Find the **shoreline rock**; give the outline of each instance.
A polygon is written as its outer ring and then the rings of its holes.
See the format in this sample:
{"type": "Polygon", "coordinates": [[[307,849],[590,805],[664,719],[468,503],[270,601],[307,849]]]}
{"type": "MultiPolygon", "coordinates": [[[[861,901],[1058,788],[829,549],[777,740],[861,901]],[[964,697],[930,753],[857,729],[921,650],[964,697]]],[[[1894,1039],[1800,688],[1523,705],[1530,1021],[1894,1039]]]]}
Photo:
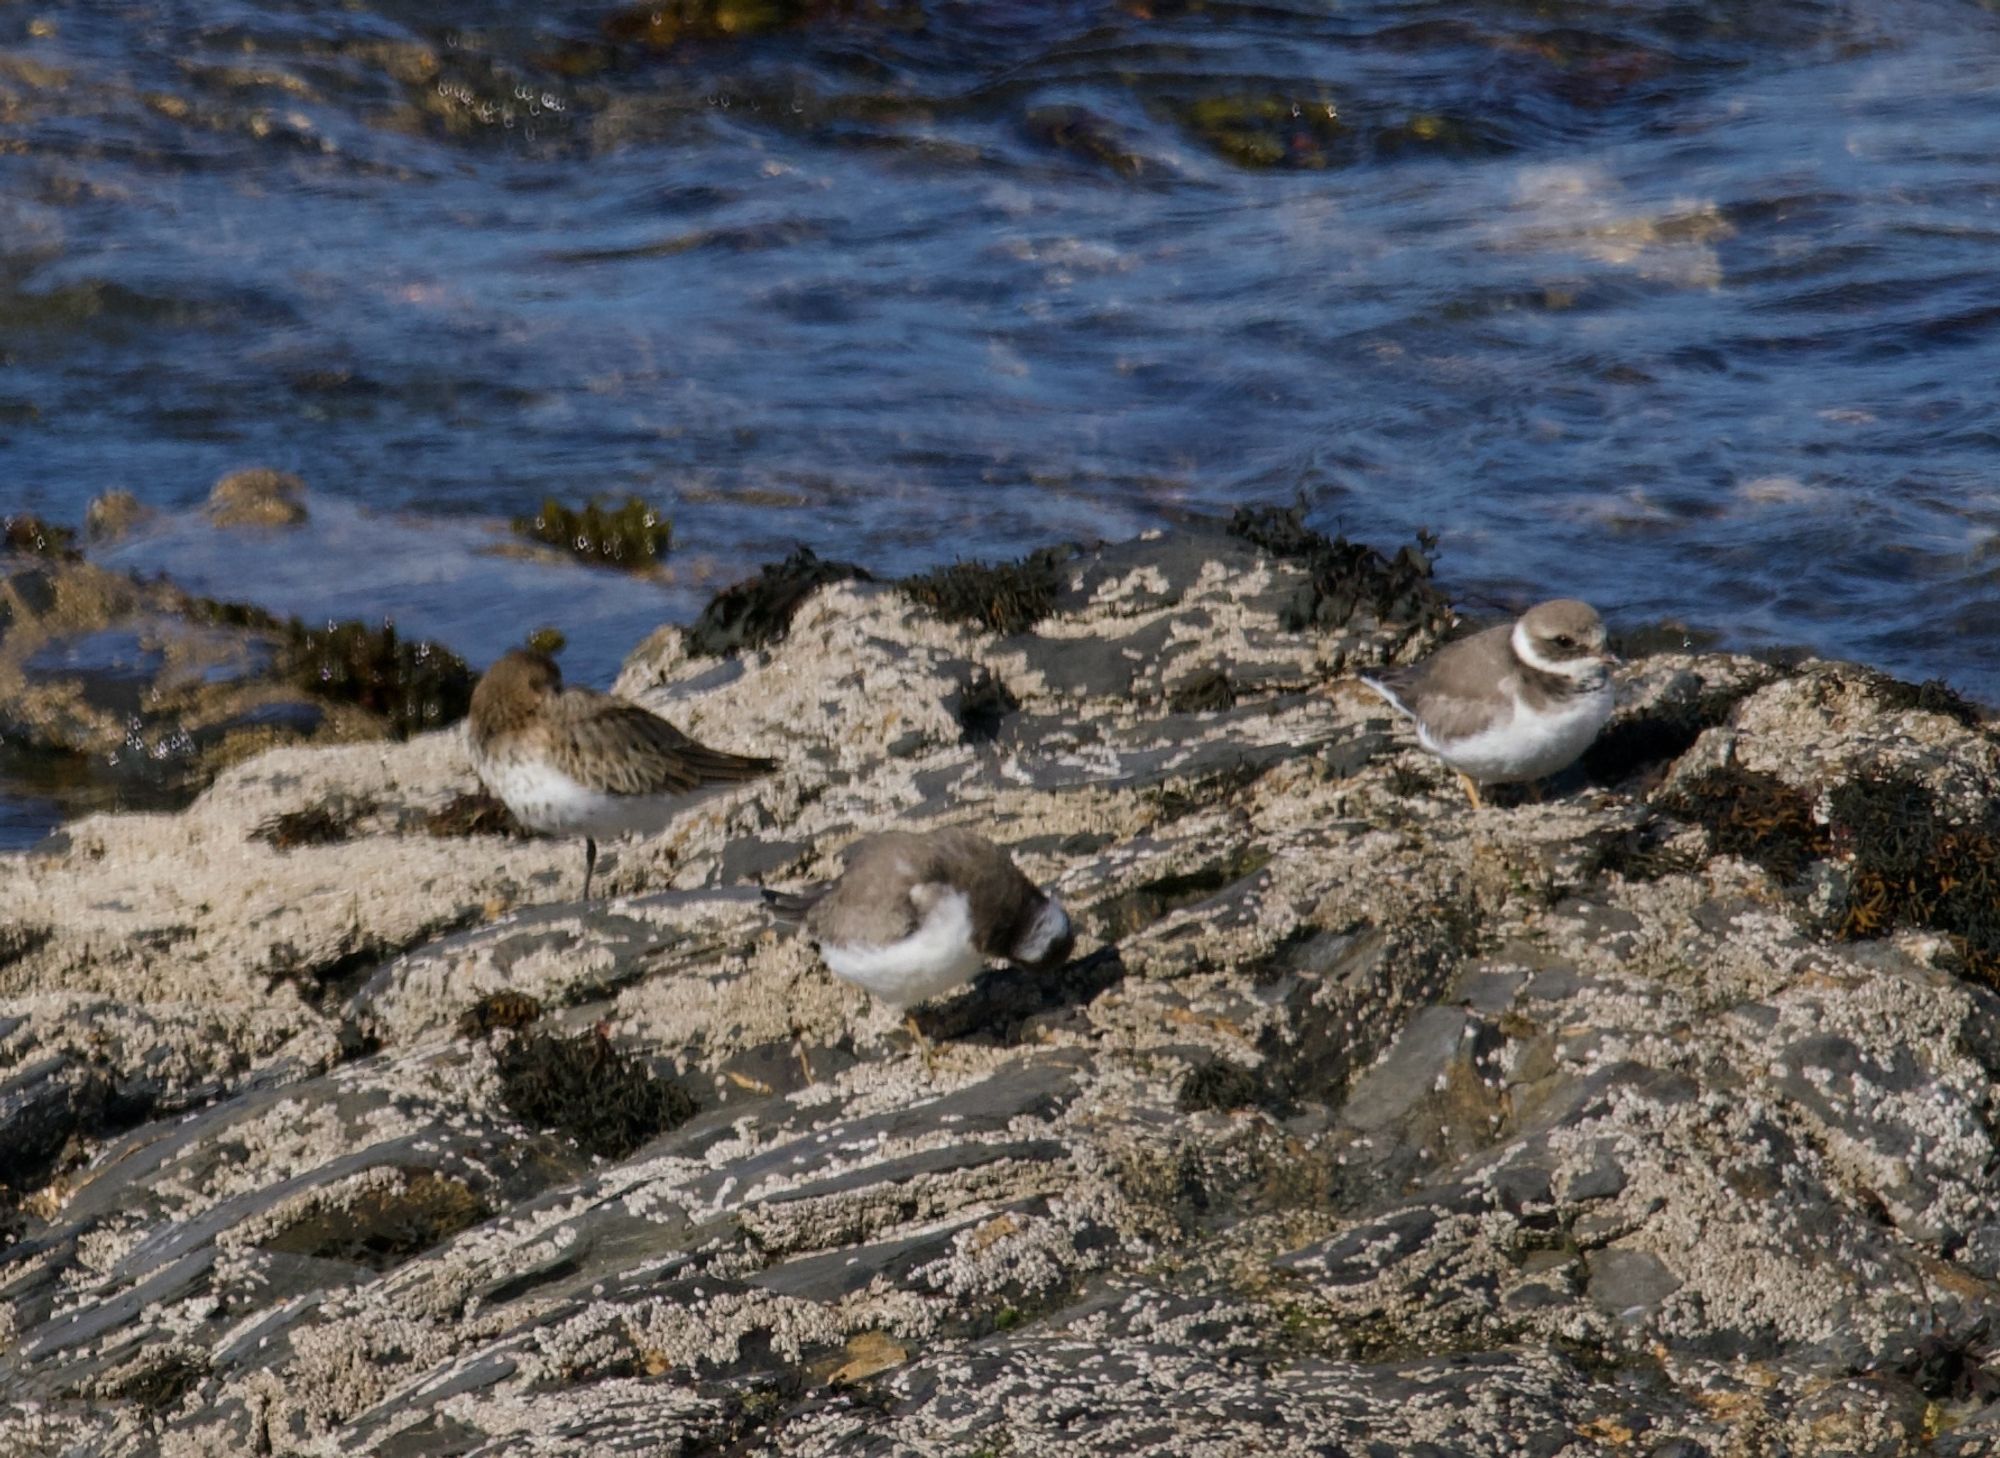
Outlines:
{"type": "Polygon", "coordinates": [[[1368,558],[1370,593],[1340,594],[1325,551],[1198,528],[1068,554],[1035,625],[1006,635],[939,618],[894,586],[823,572],[765,646],[716,659],[665,628],[629,660],[619,686],[706,742],[783,759],[783,772],[610,854],[608,900],[577,904],[574,846],[426,829],[472,782],[455,735],[269,752],[230,768],[180,815],[87,817],[39,853],[0,861],[0,1133],[11,1149],[0,1260],[0,1447],[12,1453],[524,1453],[557,1448],[699,1452],[1524,1452],[1973,1454],[2000,1440],[2000,1371],[1986,1342],[2000,1281],[1999,998],[1984,980],[1985,924],[1944,883],[1984,864],[2000,750],[1976,716],[1852,665],[1666,651],[1628,665],[1612,730],[1548,800],[1477,812],[1347,670],[1421,652],[1445,626],[1420,577],[1368,558]],[[1082,932],[1076,963],[1045,983],[1002,971],[920,1014],[936,1058],[764,920],[754,885],[821,878],[850,838],[888,822],[977,825],[1062,896],[1082,932]],[[1868,920],[1888,847],[1937,888],[1868,920]],[[259,834],[319,809],[338,835],[259,834]],[[608,1129],[573,1122],[598,1099],[608,1129]]]}

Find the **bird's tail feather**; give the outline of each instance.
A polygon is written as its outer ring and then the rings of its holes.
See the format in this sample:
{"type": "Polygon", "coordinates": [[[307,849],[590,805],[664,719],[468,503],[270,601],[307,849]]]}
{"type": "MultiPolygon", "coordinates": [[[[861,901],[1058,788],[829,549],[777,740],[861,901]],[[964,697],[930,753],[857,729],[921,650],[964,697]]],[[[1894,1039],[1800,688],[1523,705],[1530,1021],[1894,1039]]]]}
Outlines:
{"type": "Polygon", "coordinates": [[[1410,709],[1400,696],[1392,675],[1386,673],[1379,676],[1356,674],[1357,680],[1380,696],[1393,709],[1407,718],[1415,718],[1410,709]]]}
{"type": "Polygon", "coordinates": [[[782,922],[795,925],[801,922],[814,904],[824,897],[831,883],[824,883],[799,892],[784,892],[768,888],[760,888],[765,905],[775,918],[782,922]]]}

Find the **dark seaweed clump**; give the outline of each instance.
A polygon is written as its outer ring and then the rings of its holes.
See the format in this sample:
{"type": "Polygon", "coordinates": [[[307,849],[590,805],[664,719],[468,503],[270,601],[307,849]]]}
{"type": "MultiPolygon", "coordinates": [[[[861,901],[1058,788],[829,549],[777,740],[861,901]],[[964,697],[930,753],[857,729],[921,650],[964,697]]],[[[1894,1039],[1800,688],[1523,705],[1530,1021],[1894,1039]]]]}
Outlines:
{"type": "Polygon", "coordinates": [[[1826,856],[1833,847],[1829,830],[1814,819],[1812,797],[1770,775],[1730,766],[1705,773],[1664,802],[1665,809],[1700,823],[1708,830],[1713,853],[1738,857],[1759,865],[1782,882],[1796,880],[1809,861],[1826,856]]]}
{"type": "Polygon", "coordinates": [[[1916,710],[1943,715],[1968,728],[1980,728],[1986,718],[1979,707],[1952,688],[1943,679],[1930,679],[1918,684],[1913,684],[1884,675],[1873,679],[1870,684],[1873,694],[1885,707],[1899,711],[1916,710]]]}
{"type": "Polygon", "coordinates": [[[1810,861],[1839,853],[1848,861],[1848,894],[1832,918],[1831,931],[1842,940],[1866,940],[1904,928],[1923,928],[1946,935],[1967,974],[2000,989],[2000,817],[1991,814],[1970,823],[1954,820],[1941,810],[1933,792],[1917,779],[1898,773],[1865,774],[1832,790],[1827,825],[1814,821],[1811,796],[1772,777],[1731,767],[1707,773],[1664,806],[1706,826],[1715,853],[1736,855],[1760,865],[1781,881],[1794,881],[1810,861]]]}
{"type": "Polygon", "coordinates": [[[384,717],[396,738],[437,728],[464,718],[476,678],[462,658],[433,641],[401,639],[390,622],[376,628],[352,619],[309,628],[296,617],[285,621],[254,605],[195,598],[186,613],[197,622],[272,632],[282,637],[283,676],[297,688],[324,700],[353,704],[384,717]]]}
{"type": "Polygon", "coordinates": [[[810,548],[800,546],[781,562],[765,565],[756,576],[725,589],[706,606],[684,639],[689,652],[714,657],[761,647],[784,636],[800,606],[812,592],[829,583],[846,580],[873,581],[872,574],[855,564],[819,558],[810,548]]]}
{"type": "Polygon", "coordinates": [[[620,506],[606,506],[594,501],[579,509],[565,507],[553,497],[546,498],[534,516],[514,519],[513,528],[519,534],[560,548],[589,563],[624,568],[646,567],[668,553],[672,534],[670,524],[652,506],[632,495],[620,506]]]}
{"type": "Polygon", "coordinates": [[[497,1029],[519,1029],[539,1019],[544,1009],[540,1000],[528,994],[514,990],[502,990],[485,995],[465,1010],[458,1019],[456,1026],[460,1035],[467,1038],[479,1038],[497,1029]]]}
{"type": "Polygon", "coordinates": [[[250,838],[266,842],[280,850],[344,842],[351,838],[356,823],[377,809],[377,802],[369,798],[355,798],[335,794],[316,804],[266,819],[250,831],[250,838]]]}
{"type": "Polygon", "coordinates": [[[1207,1111],[1224,1112],[1263,1105],[1272,1099],[1272,1093],[1262,1072],[1216,1057],[1192,1069],[1185,1075],[1178,1090],[1177,1105],[1185,1113],[1207,1111]]]}
{"type": "Polygon", "coordinates": [[[1311,575],[1310,589],[1284,611],[1280,622],[1289,630],[1342,628],[1364,607],[1380,622],[1440,630],[1450,621],[1450,604],[1432,581],[1432,558],[1437,538],[1420,531],[1415,546],[1405,545],[1394,558],[1341,537],[1329,538],[1305,525],[1303,507],[1239,507],[1228,525],[1228,532],[1276,558],[1300,562],[1311,575]]]}
{"type": "Polygon", "coordinates": [[[423,817],[422,828],[430,836],[450,838],[484,835],[496,835],[525,838],[527,834],[503,802],[482,789],[461,793],[443,806],[423,817]]]}
{"type": "Polygon", "coordinates": [[[688,1120],[699,1108],[694,1097],[676,1081],[658,1075],[639,1060],[617,1051],[602,1034],[591,1032],[567,1039],[537,1033],[511,1041],[497,1056],[503,1104],[528,1125],[560,1131],[588,1153],[610,1159],[621,1158],[651,1138],[688,1120]]]}
{"type": "Polygon", "coordinates": [[[1169,707],[1176,712],[1206,712],[1227,709],[1235,703],[1235,688],[1227,672],[1219,667],[1209,666],[1195,672],[1177,684],[1168,696],[1169,707]]]}
{"type": "Polygon", "coordinates": [[[462,658],[431,641],[400,639],[391,623],[376,629],[350,620],[311,630],[293,622],[285,630],[291,641],[290,676],[298,686],[321,697],[351,703],[385,718],[397,738],[436,728],[463,718],[468,709],[475,678],[462,658]]]}
{"type": "Polygon", "coordinates": [[[946,621],[971,623],[1003,636],[1025,633],[1052,611],[1065,580],[1061,567],[1074,554],[1071,547],[1042,548],[1014,562],[995,564],[963,561],[903,579],[897,585],[902,591],[946,621]]]}
{"type": "Polygon", "coordinates": [[[135,1403],[150,1412],[163,1412],[172,1407],[209,1375],[210,1369],[206,1361],[181,1352],[170,1352],[158,1360],[149,1361],[105,1390],[104,1396],[135,1403]]]}
{"type": "Polygon", "coordinates": [[[1615,874],[1630,882],[1655,882],[1670,874],[1686,874],[1697,869],[1703,857],[1689,849],[1672,844],[1674,822],[1664,816],[1650,816],[1638,824],[1596,838],[1583,876],[1586,882],[1604,874],[1615,874]]]}
{"type": "Polygon", "coordinates": [[[44,557],[74,558],[80,555],[75,548],[77,532],[73,529],[49,523],[31,514],[15,514],[0,518],[0,549],[44,557]]]}
{"type": "Polygon", "coordinates": [[[1954,823],[1941,812],[1930,789],[1906,775],[1863,776],[1833,791],[1829,808],[1839,841],[1852,849],[1849,897],[1834,929],[1845,940],[1882,936],[1900,927],[1921,927],[1947,934],[1967,972],[1986,984],[2000,988],[2000,825],[1991,814],[1975,824],[1954,823]]]}

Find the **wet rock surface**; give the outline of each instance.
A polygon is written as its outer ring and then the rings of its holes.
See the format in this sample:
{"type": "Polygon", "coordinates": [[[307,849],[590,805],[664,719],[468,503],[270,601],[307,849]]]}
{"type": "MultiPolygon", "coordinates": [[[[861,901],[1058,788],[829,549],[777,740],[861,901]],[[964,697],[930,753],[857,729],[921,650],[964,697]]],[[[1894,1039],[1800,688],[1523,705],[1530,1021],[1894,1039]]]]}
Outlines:
{"type": "Polygon", "coordinates": [[[68,553],[32,552],[0,549],[0,781],[12,792],[44,796],[70,808],[173,808],[185,804],[222,768],[280,744],[357,741],[439,727],[463,715],[473,680],[465,664],[441,647],[399,639],[392,627],[345,623],[310,626],[250,607],[194,597],[171,584],[106,569],[68,553]]]}
{"type": "Polygon", "coordinates": [[[270,752],[233,767],[179,816],[93,816],[37,854],[0,859],[1,1451],[29,1454],[1026,1453],[1977,1453],[2000,1441],[1995,1088],[2000,1032],[1977,907],[1944,891],[1879,913],[1871,870],[1980,866],[2000,753],[1978,719],[1849,665],[1667,652],[1630,663],[1606,750],[1533,802],[1476,811],[1346,669],[1425,650],[1443,624],[1416,580],[1384,622],[1365,592],[1328,611],[1327,561],[1215,530],[1066,554],[1045,615],[1021,632],[941,619],[897,587],[833,575],[787,605],[789,626],[762,647],[715,659],[664,629],[628,665],[622,686],[708,743],[781,758],[784,771],[605,856],[606,900],[579,904],[580,851],[447,811],[472,785],[456,736],[270,752]],[[851,837],[887,823],[977,825],[1063,896],[1081,931],[1076,963],[1047,979],[1000,971],[917,1015],[931,1051],[764,920],[755,886],[824,878],[851,837]]]}

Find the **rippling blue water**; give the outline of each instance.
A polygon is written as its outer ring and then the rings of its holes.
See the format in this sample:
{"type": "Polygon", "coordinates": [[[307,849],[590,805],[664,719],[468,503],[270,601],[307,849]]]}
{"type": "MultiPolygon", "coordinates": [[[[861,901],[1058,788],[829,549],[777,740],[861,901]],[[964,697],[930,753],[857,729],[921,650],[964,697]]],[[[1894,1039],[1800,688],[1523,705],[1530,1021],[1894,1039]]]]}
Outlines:
{"type": "Polygon", "coordinates": [[[671,37],[607,6],[366,4],[56,4],[8,12],[0,98],[0,501],[70,519],[111,486],[184,511],[227,469],[263,463],[299,471],[330,510],[315,546],[220,546],[183,520],[120,558],[283,608],[396,615],[481,659],[551,618],[586,632],[571,669],[600,680],[645,629],[798,540],[890,571],[1156,525],[1180,511],[1305,496],[1318,523],[1386,543],[1432,527],[1453,589],[1495,603],[1572,592],[1631,622],[1674,616],[1744,642],[1801,642],[1999,700],[2000,514],[2000,15],[1975,3],[1072,3],[737,3],[738,34],[671,37]],[[499,568],[481,585],[487,527],[541,497],[631,489],[667,506],[680,540],[670,587],[499,568]],[[431,537],[431,571],[384,566],[385,513],[431,537]],[[768,34],[740,18],[798,13],[768,34]]]}

